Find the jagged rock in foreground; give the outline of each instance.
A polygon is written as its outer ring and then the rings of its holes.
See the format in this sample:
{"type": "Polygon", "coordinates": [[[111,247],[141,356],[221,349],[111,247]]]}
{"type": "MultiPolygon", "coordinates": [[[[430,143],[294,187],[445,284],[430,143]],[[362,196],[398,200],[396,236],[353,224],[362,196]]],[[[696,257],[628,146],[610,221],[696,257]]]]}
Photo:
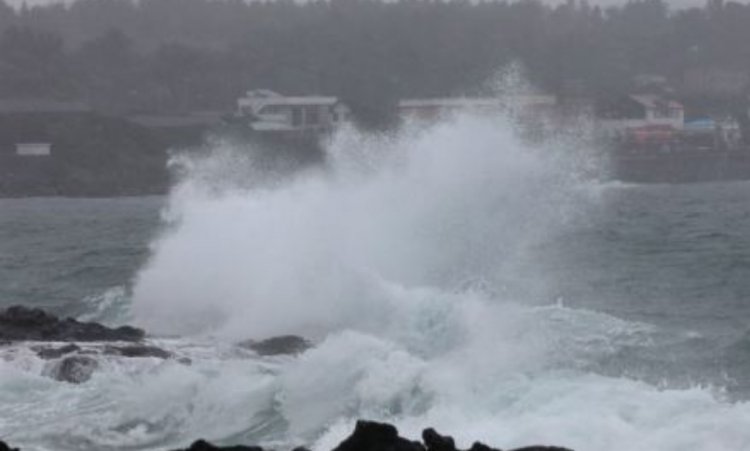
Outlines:
{"type": "Polygon", "coordinates": [[[304,352],[312,346],[310,342],[301,337],[293,335],[283,335],[259,341],[251,340],[246,340],[236,344],[241,347],[252,350],[262,356],[287,355],[296,355],[304,352]]]}
{"type": "Polygon", "coordinates": [[[262,447],[244,446],[240,445],[236,446],[218,447],[207,442],[203,440],[198,440],[191,445],[186,451],[264,451],[262,447]]]}
{"type": "Polygon", "coordinates": [[[127,341],[133,342],[142,340],[145,335],[143,330],[128,326],[124,326],[117,328],[110,328],[97,323],[80,322],[71,318],[61,319],[40,309],[33,309],[21,306],[12,306],[0,312],[0,340],[13,341],[127,341]]]}
{"type": "MultiPolygon", "coordinates": [[[[332,451],[459,451],[456,447],[452,437],[441,435],[431,428],[425,429],[422,434],[423,443],[410,441],[399,436],[396,428],[392,425],[361,420],[357,422],[354,432],[332,451]]],[[[566,448],[543,446],[532,446],[510,450],[513,451],[572,451],[566,448]]],[[[502,451],[476,441],[468,451],[502,451]]]]}
{"type": "Polygon", "coordinates": [[[88,381],[99,366],[99,364],[94,358],[83,355],[76,355],[66,357],[57,362],[55,362],[45,370],[45,375],[59,381],[79,384],[88,381]]]}
{"type": "Polygon", "coordinates": [[[424,451],[425,449],[421,443],[408,440],[399,436],[398,432],[395,426],[389,424],[364,421],[358,421],[352,434],[337,446],[333,451],[424,451]]]}
{"type": "MultiPolygon", "coordinates": [[[[354,432],[332,451],[459,451],[456,447],[452,437],[441,435],[431,428],[423,430],[423,442],[412,441],[400,436],[396,427],[389,424],[361,420],[357,422],[354,432]]],[[[263,451],[263,448],[250,446],[234,446],[220,447],[201,440],[194,442],[189,448],[173,451],[263,451]]],[[[531,446],[508,451],[573,451],[566,448],[550,446],[531,446]]],[[[469,451],[502,451],[477,442],[472,445],[469,451]]],[[[292,451],[308,451],[304,448],[297,448],[292,451]]]]}
{"type": "MultiPolygon", "coordinates": [[[[264,451],[263,447],[251,446],[245,446],[241,445],[222,447],[218,447],[207,442],[203,440],[199,440],[195,442],[188,448],[184,451],[264,451]]],[[[291,451],[310,451],[305,448],[300,447],[295,449],[291,451]]]]}
{"type": "MultiPolygon", "coordinates": [[[[143,342],[145,335],[143,330],[128,326],[112,328],[94,322],[80,322],[71,318],[61,319],[40,309],[34,309],[21,306],[14,306],[0,312],[0,345],[7,346],[19,341],[31,342],[30,349],[47,362],[44,367],[43,374],[56,380],[71,383],[81,383],[87,381],[100,366],[97,358],[103,356],[113,356],[127,358],[146,357],[164,359],[174,358],[173,354],[163,349],[143,342]],[[69,342],[61,346],[59,342],[69,342]]],[[[187,363],[186,358],[176,359],[182,363],[187,363]]]]}
{"type": "MultiPolygon", "coordinates": [[[[112,356],[128,358],[149,358],[168,359],[174,357],[172,353],[154,346],[137,343],[124,345],[108,344],[102,347],[97,344],[92,344],[82,347],[74,343],[58,347],[51,345],[39,345],[30,347],[40,358],[50,361],[46,364],[42,374],[55,380],[72,383],[82,383],[88,381],[95,370],[99,368],[99,362],[95,359],[102,356],[112,356]]],[[[178,358],[179,363],[188,363],[186,358],[178,358]]]]}
{"type": "Polygon", "coordinates": [[[167,359],[173,357],[171,353],[155,346],[139,344],[135,344],[133,345],[119,346],[109,345],[104,347],[103,353],[109,355],[115,355],[125,357],[153,357],[163,359],[167,359]]]}
{"type": "Polygon", "coordinates": [[[19,451],[19,449],[17,448],[12,448],[8,446],[5,442],[1,441],[0,442],[0,451],[19,451]]]}
{"type": "Polygon", "coordinates": [[[450,451],[455,450],[455,443],[452,437],[448,436],[443,436],[438,433],[432,428],[423,430],[422,437],[426,448],[433,451],[450,451]]]}
{"type": "Polygon", "coordinates": [[[53,360],[71,354],[76,354],[95,355],[99,354],[125,357],[129,358],[140,357],[151,357],[163,359],[173,358],[173,354],[165,350],[152,345],[142,344],[115,345],[109,344],[99,348],[90,348],[84,349],[74,343],[71,343],[60,347],[35,346],[31,348],[36,351],[37,355],[44,360],[53,360]]]}
{"type": "MultiPolygon", "coordinates": [[[[400,437],[395,426],[388,424],[361,420],[357,422],[354,432],[332,451],[459,451],[456,447],[452,437],[441,435],[431,428],[424,430],[422,434],[424,443],[413,441],[400,437]]],[[[229,446],[217,446],[203,440],[198,440],[189,447],[184,449],[178,449],[173,451],[264,451],[262,447],[237,445],[229,446]]],[[[548,446],[532,446],[528,447],[518,448],[508,451],[573,451],[567,448],[548,446]]],[[[502,451],[477,442],[476,441],[468,451],[502,451]]],[[[17,449],[11,448],[0,440],[0,451],[20,451],[17,449]]],[[[299,447],[292,451],[310,451],[305,448],[299,447]]]]}

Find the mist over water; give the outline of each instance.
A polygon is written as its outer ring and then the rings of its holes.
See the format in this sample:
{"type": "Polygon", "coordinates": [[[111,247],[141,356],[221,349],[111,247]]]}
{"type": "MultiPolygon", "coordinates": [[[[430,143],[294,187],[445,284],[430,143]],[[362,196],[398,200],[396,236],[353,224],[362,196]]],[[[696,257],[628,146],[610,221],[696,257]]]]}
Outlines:
{"type": "MultiPolygon", "coordinates": [[[[237,170],[230,149],[216,149],[220,156],[188,169],[182,184],[175,189],[167,212],[172,225],[154,246],[154,255],[135,283],[133,310],[138,320],[151,331],[170,334],[220,333],[237,338],[285,333],[328,332],[342,328],[378,329],[394,319],[387,287],[456,291],[478,283],[496,293],[516,278],[517,264],[528,247],[550,238],[576,218],[587,195],[570,168],[552,151],[523,144],[501,119],[465,116],[422,128],[414,126],[397,135],[367,136],[351,129],[338,134],[329,145],[328,167],[312,169],[288,180],[244,188],[225,173],[237,170]]],[[[536,275],[534,284],[544,283],[543,277],[536,275]]]]}
{"type": "MultiPolygon", "coordinates": [[[[217,158],[187,162],[184,181],[174,189],[165,215],[170,224],[153,246],[153,257],[138,276],[133,291],[133,312],[138,323],[154,333],[217,337],[232,340],[291,333],[313,337],[318,346],[280,369],[272,386],[274,408],[259,424],[277,424],[276,434],[250,436],[313,444],[316,450],[331,449],[361,417],[393,421],[408,435],[415,436],[428,424],[455,435],[461,447],[476,439],[511,447],[540,442],[561,444],[581,451],[651,449],[736,450],[750,448],[750,406],[727,401],[720,390],[664,382],[658,387],[627,376],[627,370],[601,372],[600,363],[626,349],[649,349],[660,333],[656,327],[586,310],[567,308],[554,297],[542,264],[544,246],[561,239],[596,215],[605,187],[582,177],[574,161],[562,159],[554,146],[532,146],[519,139],[508,118],[460,116],[429,126],[412,125],[395,135],[373,136],[346,129],[328,143],[328,165],[285,179],[251,178],[238,182],[236,161],[232,149],[217,148],[217,158]]],[[[253,167],[252,158],[241,159],[244,170],[253,167]]]]}

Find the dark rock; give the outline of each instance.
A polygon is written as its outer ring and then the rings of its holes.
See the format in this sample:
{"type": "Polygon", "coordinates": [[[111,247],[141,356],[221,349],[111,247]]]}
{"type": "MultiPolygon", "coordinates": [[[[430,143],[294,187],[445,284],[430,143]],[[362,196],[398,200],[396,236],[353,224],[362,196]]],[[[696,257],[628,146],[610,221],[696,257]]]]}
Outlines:
{"type": "Polygon", "coordinates": [[[509,451],[573,451],[569,449],[561,447],[551,446],[540,446],[536,445],[538,446],[533,446],[518,448],[509,451]]]}
{"type": "Polygon", "coordinates": [[[307,448],[303,447],[298,447],[296,448],[295,448],[291,451],[311,451],[307,448]]]}
{"type": "Polygon", "coordinates": [[[302,353],[311,347],[311,343],[302,337],[291,335],[285,335],[271,338],[260,341],[248,340],[238,343],[238,346],[252,350],[263,356],[286,355],[294,355],[302,353]]]}
{"type": "Polygon", "coordinates": [[[19,449],[17,448],[12,448],[4,442],[2,441],[0,441],[0,451],[19,451],[19,449]]]}
{"type": "Polygon", "coordinates": [[[59,358],[64,355],[79,351],[82,349],[74,344],[69,344],[58,348],[43,348],[37,351],[37,355],[41,358],[47,360],[59,358]]]}
{"type": "Polygon", "coordinates": [[[492,448],[480,442],[475,442],[472,446],[468,451],[502,451],[499,449],[492,448]]]}
{"type": "Polygon", "coordinates": [[[62,320],[40,309],[33,309],[20,306],[14,306],[0,312],[0,340],[27,341],[140,341],[145,335],[143,330],[127,326],[116,328],[109,328],[97,323],[80,322],[71,318],[62,320]]]}
{"type": "Polygon", "coordinates": [[[337,446],[333,451],[425,451],[425,449],[420,443],[410,441],[399,436],[397,430],[393,425],[360,420],[357,423],[354,432],[346,439],[337,446]]]}
{"type": "Polygon", "coordinates": [[[429,451],[456,451],[454,439],[449,436],[443,436],[438,433],[432,428],[428,428],[423,431],[422,436],[425,447],[429,451]]]}
{"type": "Polygon", "coordinates": [[[172,357],[171,353],[158,347],[146,345],[113,346],[109,345],[104,348],[104,354],[121,356],[126,357],[154,357],[163,359],[167,359],[172,357]]]}
{"type": "Polygon", "coordinates": [[[77,355],[64,358],[58,362],[54,362],[49,369],[48,375],[54,379],[61,381],[72,383],[82,383],[90,379],[93,373],[99,366],[97,361],[93,358],[81,355],[77,355]]]}
{"type": "Polygon", "coordinates": [[[190,447],[183,450],[173,450],[176,451],[264,451],[262,447],[246,446],[239,445],[233,446],[219,447],[207,442],[204,440],[199,440],[194,442],[190,447]]]}
{"type": "MultiPolygon", "coordinates": [[[[413,442],[399,436],[398,431],[393,425],[361,420],[358,421],[352,434],[337,446],[333,451],[456,451],[454,440],[449,436],[443,436],[431,428],[424,430],[422,434],[425,446],[418,442],[413,442]]],[[[214,445],[204,440],[198,440],[188,448],[173,451],[265,451],[260,447],[239,445],[222,447],[214,445]]],[[[532,446],[516,449],[511,451],[573,451],[566,448],[545,446],[532,446]]],[[[502,451],[476,441],[468,451],[502,451]]],[[[297,447],[292,451],[310,451],[305,447],[297,447]]]]}
{"type": "MultiPolygon", "coordinates": [[[[358,421],[354,432],[337,447],[332,451],[456,451],[454,439],[449,436],[443,436],[431,428],[423,430],[424,447],[420,442],[412,442],[400,437],[396,428],[392,425],[365,421],[358,421]]],[[[566,448],[543,446],[532,446],[517,449],[512,451],[573,451],[566,448]]],[[[475,442],[469,451],[501,451],[478,442],[475,442]]]]}

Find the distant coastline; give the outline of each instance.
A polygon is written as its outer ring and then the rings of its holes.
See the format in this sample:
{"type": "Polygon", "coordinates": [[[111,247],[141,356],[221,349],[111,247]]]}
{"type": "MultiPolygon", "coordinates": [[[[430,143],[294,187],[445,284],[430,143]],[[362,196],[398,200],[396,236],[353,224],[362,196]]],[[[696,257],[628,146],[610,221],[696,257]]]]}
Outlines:
{"type": "Polygon", "coordinates": [[[171,182],[167,168],[169,140],[155,132],[125,119],[100,115],[88,110],[54,109],[51,104],[42,109],[29,112],[23,110],[5,111],[0,117],[0,197],[60,196],[79,197],[102,197],[165,194],[171,182]]]}

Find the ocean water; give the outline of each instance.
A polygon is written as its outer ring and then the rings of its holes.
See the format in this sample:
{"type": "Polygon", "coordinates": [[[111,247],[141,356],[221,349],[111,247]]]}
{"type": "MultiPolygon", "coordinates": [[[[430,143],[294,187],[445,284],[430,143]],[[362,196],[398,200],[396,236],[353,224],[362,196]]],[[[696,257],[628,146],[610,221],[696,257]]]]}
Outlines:
{"type": "Polygon", "coordinates": [[[91,380],[79,386],[51,380],[28,345],[3,346],[0,355],[0,437],[26,450],[166,450],[202,437],[225,443],[258,443],[283,449],[300,444],[327,451],[348,434],[357,418],[391,421],[413,438],[428,425],[455,437],[461,447],[479,439],[502,449],[545,442],[584,451],[686,450],[721,451],[750,450],[750,182],[679,185],[629,185],[592,179],[592,166],[604,164],[561,142],[534,147],[517,138],[510,123],[491,118],[463,117],[426,127],[409,127],[399,135],[375,136],[345,130],[328,144],[329,166],[283,177],[257,172],[251,149],[236,149],[217,141],[212,156],[178,160],[183,179],[166,198],[0,200],[0,305],[24,304],[43,307],[55,313],[114,324],[129,322],[147,328],[150,341],[192,361],[189,365],[176,360],[104,358],[91,380]],[[234,345],[237,341],[291,333],[308,336],[316,347],[297,357],[259,357],[234,345]]]}

